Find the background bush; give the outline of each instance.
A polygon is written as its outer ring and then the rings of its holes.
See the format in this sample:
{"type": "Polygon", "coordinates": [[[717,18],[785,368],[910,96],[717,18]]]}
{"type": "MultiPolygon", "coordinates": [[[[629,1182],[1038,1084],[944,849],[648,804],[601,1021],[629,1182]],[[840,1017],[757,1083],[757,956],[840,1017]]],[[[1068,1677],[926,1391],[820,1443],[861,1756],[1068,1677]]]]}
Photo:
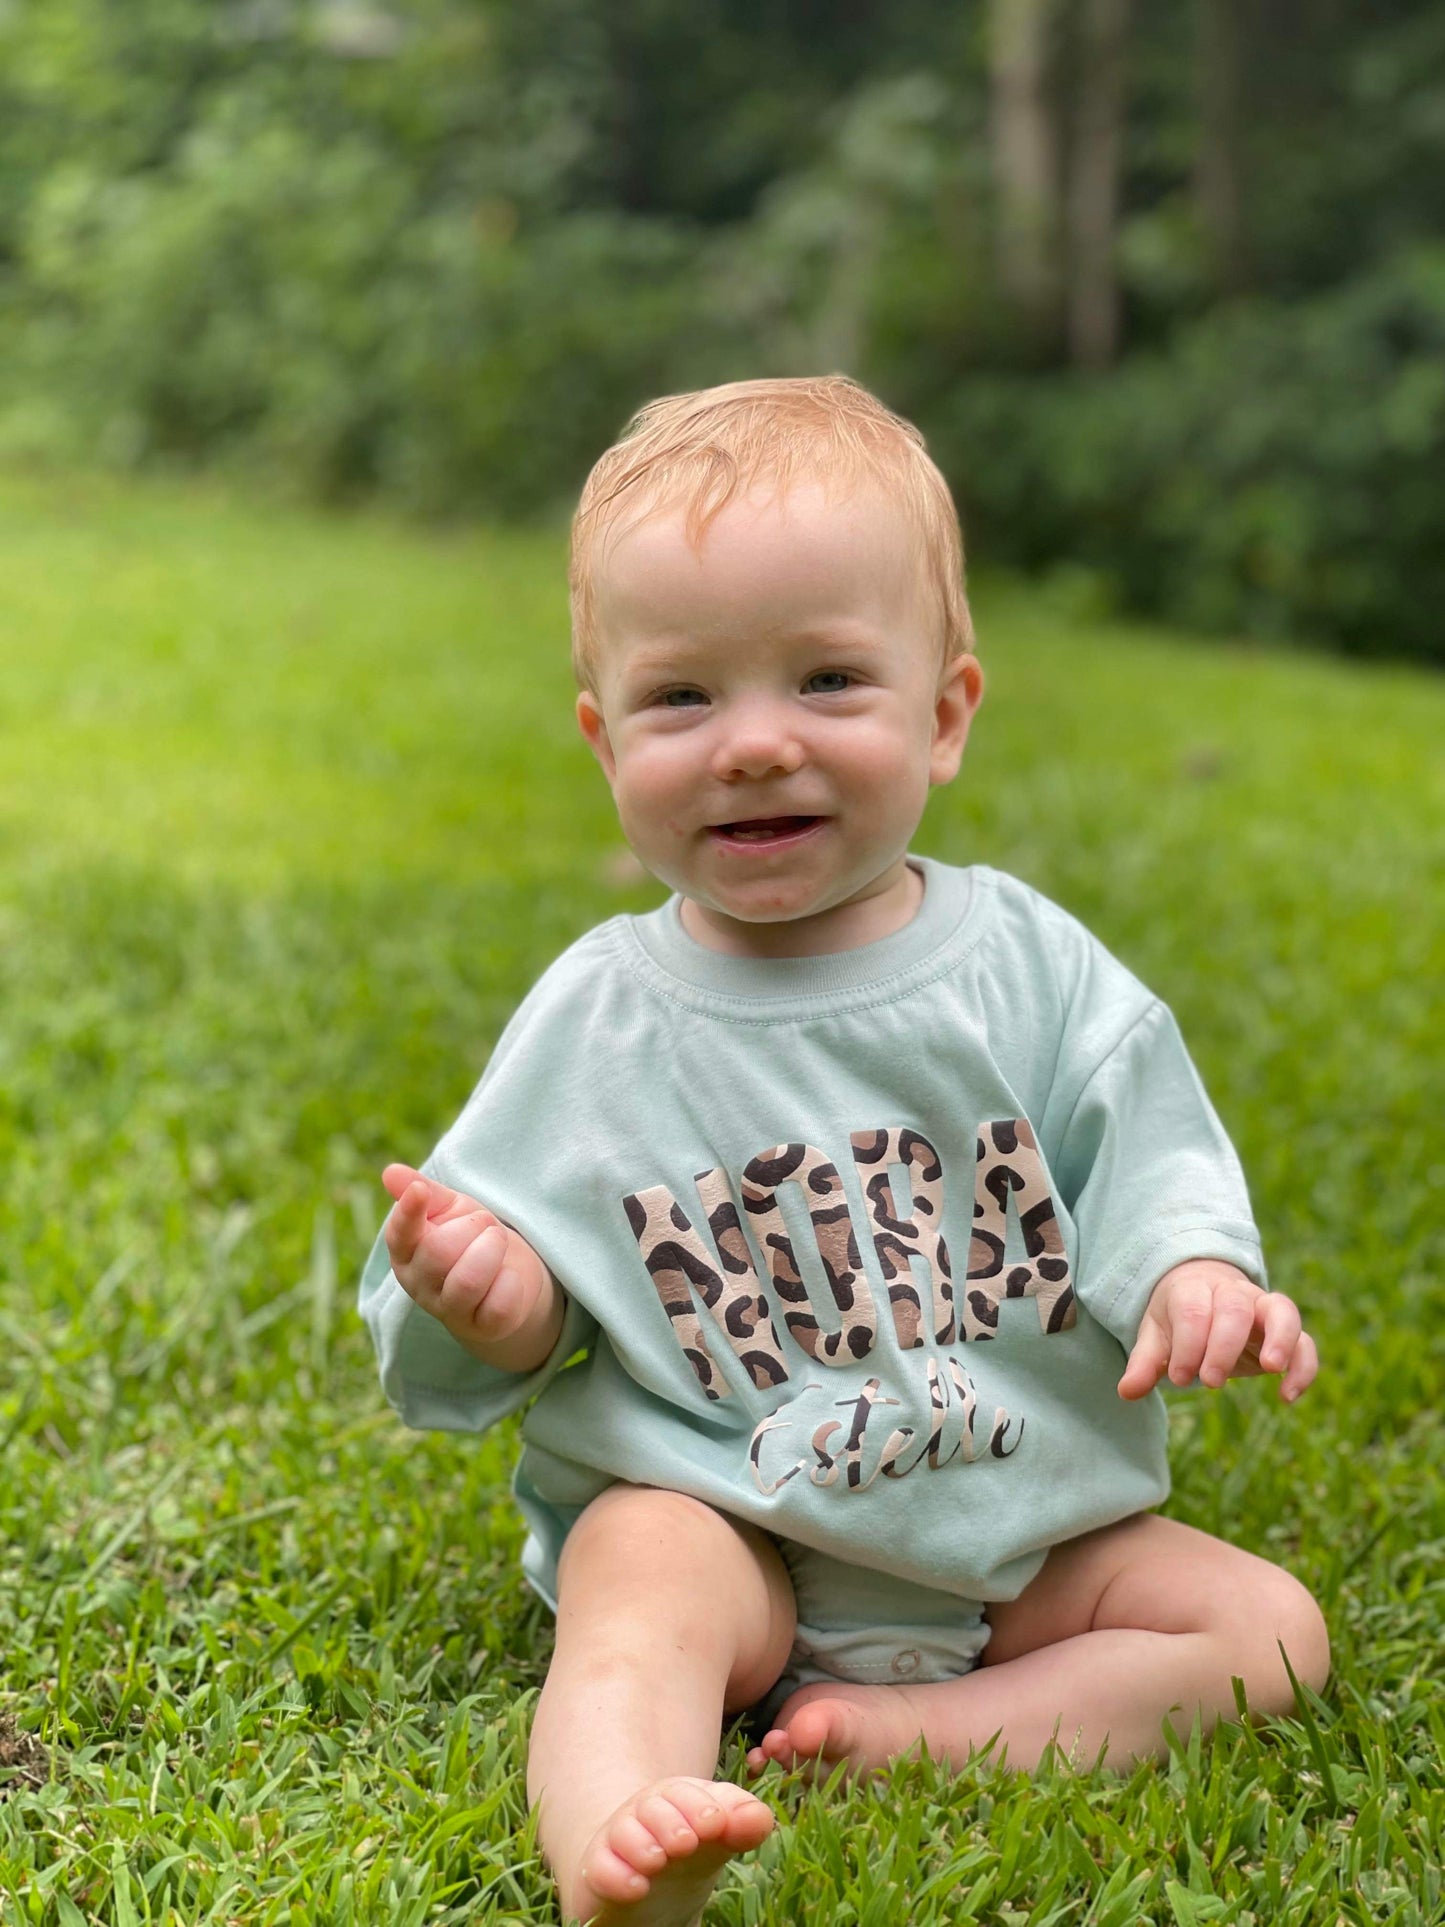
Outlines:
{"type": "Polygon", "coordinates": [[[956,485],[975,552],[1036,567],[1083,565],[1108,595],[1207,628],[1308,635],[1353,650],[1445,658],[1437,608],[1445,503],[1445,8],[1365,1],[1171,0],[1130,11],[1108,0],[861,0],[844,10],[820,0],[698,0],[231,0],[11,0],[0,12],[0,460],[239,468],[271,489],[324,498],[380,492],[425,512],[529,513],[561,506],[632,409],[651,393],[759,372],[848,368],[922,423],[956,485]],[[1027,93],[1045,186],[1035,207],[1019,174],[1016,107],[1027,93]],[[1080,224],[1079,184],[1112,138],[1105,226],[1080,224]],[[1114,316],[1086,332],[1091,285],[1114,316]]]}
{"type": "Polygon", "coordinates": [[[1179,620],[1205,628],[1329,634],[1354,653],[1412,652],[1445,660],[1445,549],[1441,487],[1445,469],[1445,245],[1408,248],[1342,290],[1299,302],[1245,301],[1211,312],[1164,350],[1139,355],[1103,383],[1071,376],[995,377],[959,386],[941,402],[934,424],[935,450],[955,477],[983,551],[1035,567],[1063,554],[1086,560],[1137,605],[1171,610],[1179,620]]]}

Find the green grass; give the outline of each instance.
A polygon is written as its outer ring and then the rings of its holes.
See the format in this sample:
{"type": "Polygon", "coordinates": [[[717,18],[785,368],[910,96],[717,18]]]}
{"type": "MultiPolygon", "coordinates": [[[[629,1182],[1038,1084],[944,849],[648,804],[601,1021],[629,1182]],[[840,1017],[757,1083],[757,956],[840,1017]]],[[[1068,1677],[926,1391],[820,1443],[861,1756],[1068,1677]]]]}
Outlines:
{"type": "MultiPolygon", "coordinates": [[[[382,1406],[352,1284],[382,1209],[379,1164],[425,1153],[469,1090],[505,1017],[545,961],[597,919],[659,899],[626,875],[606,792],[571,724],[560,541],[553,534],[421,536],[375,520],[321,521],[168,490],[0,481],[0,1652],[0,1912],[21,1923],[546,1921],[554,1916],[522,1796],[524,1729],[549,1648],[548,1618],[519,1580],[508,1430],[481,1440],[406,1434],[382,1406]]],[[[1439,1419],[1445,1166],[1440,988],[1445,972],[1445,684],[1422,675],[1214,647],[1095,624],[1003,584],[976,599],[990,689],[960,783],[934,799],[917,847],[1014,870],[1077,912],[1174,1006],[1247,1165],[1277,1285],[1300,1301],[1324,1361],[1317,1385],[1291,1410],[1269,1380],[1171,1395],[1176,1516],[1290,1566],[1325,1603],[1336,1663],[1328,1692],[1258,1732],[1231,1724],[1131,1776],[906,1766],[872,1793],[769,1782],[782,1827],[720,1890],[717,1922],[1162,1924],[1445,1921],[1444,1447],[1439,1419]]]]}

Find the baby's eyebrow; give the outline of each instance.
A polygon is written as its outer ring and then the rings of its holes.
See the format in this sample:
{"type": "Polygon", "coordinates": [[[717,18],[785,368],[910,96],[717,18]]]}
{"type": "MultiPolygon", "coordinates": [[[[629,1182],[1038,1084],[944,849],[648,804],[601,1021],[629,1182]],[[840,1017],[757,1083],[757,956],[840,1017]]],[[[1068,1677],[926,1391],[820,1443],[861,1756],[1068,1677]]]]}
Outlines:
{"type": "Polygon", "coordinates": [[[886,639],[880,636],[844,627],[803,630],[787,639],[803,648],[827,650],[854,656],[876,657],[886,650],[886,639]]]}
{"type": "Polygon", "coordinates": [[[681,651],[650,652],[645,656],[630,658],[623,667],[620,678],[620,689],[629,698],[638,697],[665,683],[691,683],[706,674],[711,655],[681,651]]]}
{"type": "Polygon", "coordinates": [[[680,642],[666,647],[641,650],[628,656],[626,664],[626,674],[640,678],[652,676],[660,672],[670,672],[683,669],[691,662],[706,658],[714,652],[680,642]]]}
{"type": "MultiPolygon", "coordinates": [[[[639,649],[627,659],[627,673],[641,678],[663,672],[685,674],[699,666],[706,666],[727,654],[726,643],[714,639],[680,638],[674,643],[639,649]]],[[[772,640],[778,652],[790,649],[802,651],[824,650],[853,655],[875,657],[886,650],[887,638],[842,626],[805,628],[780,634],[772,640]]]]}

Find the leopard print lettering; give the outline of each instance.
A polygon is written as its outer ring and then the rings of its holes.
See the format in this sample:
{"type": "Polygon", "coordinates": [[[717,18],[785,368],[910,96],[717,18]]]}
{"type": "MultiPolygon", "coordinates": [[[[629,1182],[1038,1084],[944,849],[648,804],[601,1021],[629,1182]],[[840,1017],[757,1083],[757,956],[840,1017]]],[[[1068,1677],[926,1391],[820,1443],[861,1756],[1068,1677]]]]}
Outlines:
{"type": "Polygon", "coordinates": [[[656,1186],[622,1199],[629,1224],[674,1332],[706,1395],[715,1401],[731,1395],[708,1346],[693,1299],[694,1291],[720,1326],[754,1386],[763,1390],[787,1381],[780,1341],[748,1251],[724,1172],[712,1169],[695,1178],[721,1262],[721,1271],[693,1226],[666,1186],[656,1186]]]}
{"type": "Polygon", "coordinates": [[[931,1469],[938,1469],[959,1453],[965,1461],[972,1462],[976,1459],[974,1428],[977,1401],[972,1382],[966,1374],[960,1375],[956,1367],[952,1374],[962,1407],[963,1419],[961,1437],[947,1454],[940,1456],[940,1447],[945,1418],[950,1402],[947,1385],[942,1381],[936,1358],[930,1357],[927,1363],[928,1386],[932,1416],[926,1458],[931,1469]]]}
{"type": "Polygon", "coordinates": [[[742,1198],[758,1247],[766,1253],[774,1287],[788,1331],[808,1356],[823,1364],[845,1366],[868,1355],[877,1341],[877,1322],[873,1302],[854,1235],[847,1199],[836,1166],[818,1150],[801,1143],[780,1145],[750,1160],[742,1175],[742,1198]],[[837,1332],[823,1332],[809,1300],[777,1198],[777,1190],[787,1181],[797,1182],[806,1199],[817,1249],[842,1326],[837,1332]]]}
{"type": "Polygon", "coordinates": [[[920,1133],[907,1127],[852,1133],[851,1144],[873,1227],[874,1244],[887,1290],[898,1341],[903,1350],[925,1345],[925,1316],[909,1259],[916,1255],[926,1260],[932,1284],[931,1320],[934,1343],[947,1344],[955,1338],[954,1293],[947,1246],[942,1231],[944,1197],[942,1163],[933,1145],[920,1133]],[[908,1168],[912,1195],[912,1217],[897,1219],[886,1170],[893,1164],[908,1168]]]}
{"type": "Polygon", "coordinates": [[[980,1126],[977,1141],[977,1164],[974,1220],[962,1311],[962,1338],[976,1340],[996,1337],[1001,1299],[1036,1296],[1041,1330],[1051,1334],[1076,1325],[1076,1307],[1070,1269],[1037,1141],[1027,1119],[997,1120],[980,1126]],[[1009,1196],[1013,1197],[1028,1256],[1027,1262],[1004,1267],[1009,1196]]]}
{"type": "Polygon", "coordinates": [[[790,1421],[779,1412],[771,1414],[758,1424],[752,1436],[749,1449],[749,1455],[753,1479],[758,1490],[765,1496],[770,1496],[807,1468],[807,1460],[799,1459],[771,1483],[766,1480],[761,1469],[761,1456],[764,1440],[771,1432],[790,1429],[790,1421]]]}
{"type": "MultiPolygon", "coordinates": [[[[862,1457],[865,1434],[873,1411],[878,1405],[898,1405],[900,1400],[881,1396],[881,1380],[872,1376],[866,1383],[862,1393],[853,1403],[853,1411],[847,1437],[838,1462],[842,1466],[847,1486],[852,1491],[866,1490],[880,1475],[893,1475],[897,1460],[914,1435],[912,1427],[895,1428],[884,1443],[877,1466],[866,1479],[862,1472],[862,1457]]],[[[826,1480],[815,1479],[815,1483],[830,1483],[836,1472],[836,1464],[826,1480]]]]}

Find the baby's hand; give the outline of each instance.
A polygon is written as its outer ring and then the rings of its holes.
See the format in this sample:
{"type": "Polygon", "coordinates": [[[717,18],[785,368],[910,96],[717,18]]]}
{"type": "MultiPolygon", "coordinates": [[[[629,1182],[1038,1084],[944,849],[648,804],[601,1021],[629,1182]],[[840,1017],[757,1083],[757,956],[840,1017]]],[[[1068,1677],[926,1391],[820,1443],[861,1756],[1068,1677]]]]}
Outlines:
{"type": "Polygon", "coordinates": [[[438,1319],[458,1342],[477,1355],[493,1361],[497,1348],[529,1322],[543,1297],[555,1290],[548,1270],[529,1244],[477,1201],[419,1173],[405,1164],[388,1164],[382,1179],[396,1203],[383,1228],[396,1279],[415,1302],[438,1319]]]}
{"type": "Polygon", "coordinates": [[[1302,1329],[1300,1314],[1292,1300],[1280,1293],[1263,1291],[1231,1263],[1201,1259],[1184,1262],[1163,1275],[1155,1286],[1117,1392],[1133,1400],[1147,1395],[1167,1370],[1175,1385],[1188,1384],[1198,1375],[1210,1386],[1219,1387],[1228,1377],[1283,1372],[1282,1397],[1291,1402],[1313,1381],[1319,1367],[1315,1342],[1302,1329]]]}

